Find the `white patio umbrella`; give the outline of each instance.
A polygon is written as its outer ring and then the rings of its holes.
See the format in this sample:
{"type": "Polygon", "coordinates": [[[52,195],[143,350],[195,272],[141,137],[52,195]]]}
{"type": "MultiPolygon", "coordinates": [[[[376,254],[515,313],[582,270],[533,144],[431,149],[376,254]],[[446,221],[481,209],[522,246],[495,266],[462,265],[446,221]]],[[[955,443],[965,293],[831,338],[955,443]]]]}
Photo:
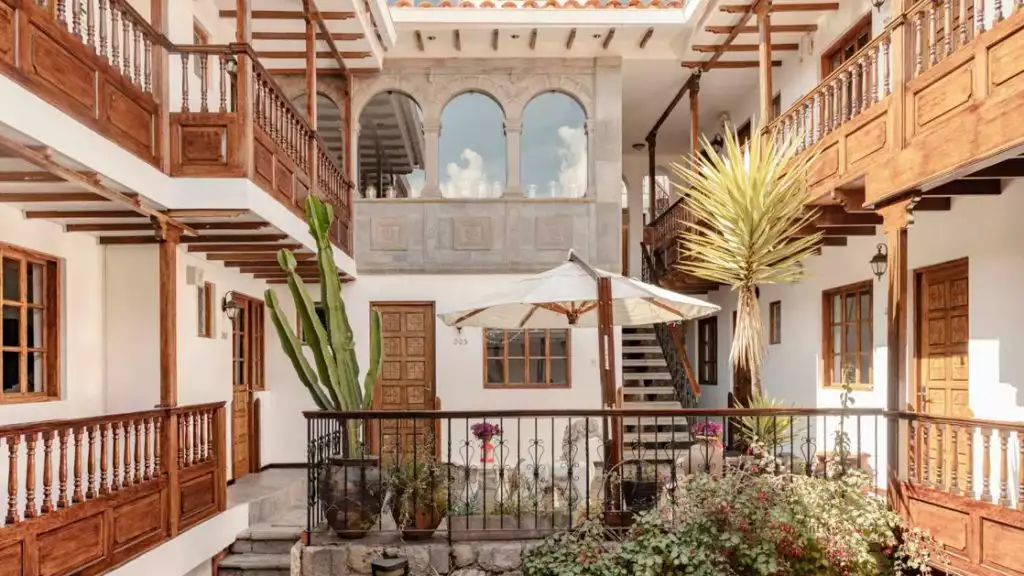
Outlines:
{"type": "Polygon", "coordinates": [[[513,282],[507,287],[457,310],[445,311],[437,314],[445,324],[455,327],[475,327],[503,329],[598,327],[600,355],[604,360],[601,373],[603,398],[606,405],[614,401],[614,349],[611,326],[639,326],[700,318],[717,312],[720,308],[716,305],[626,277],[593,268],[571,250],[567,261],[556,268],[513,282]]]}

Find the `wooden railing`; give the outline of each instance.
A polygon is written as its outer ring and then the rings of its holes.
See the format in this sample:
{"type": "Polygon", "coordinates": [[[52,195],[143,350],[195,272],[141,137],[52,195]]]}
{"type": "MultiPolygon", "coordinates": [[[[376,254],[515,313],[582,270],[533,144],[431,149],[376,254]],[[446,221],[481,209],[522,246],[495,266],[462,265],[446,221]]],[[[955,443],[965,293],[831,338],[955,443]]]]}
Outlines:
{"type": "Polygon", "coordinates": [[[253,118],[256,126],[261,129],[294,164],[298,170],[309,173],[310,166],[309,145],[313,132],[302,113],[297,110],[273,77],[256,58],[250,58],[253,68],[251,93],[253,97],[253,118]]]}
{"type": "MultiPolygon", "coordinates": [[[[971,0],[919,0],[906,11],[906,35],[912,63],[908,70],[908,76],[912,78],[918,76],[951,55],[957,50],[966,46],[975,38],[976,34],[984,31],[984,2],[971,0]],[[947,34],[946,30],[952,30],[952,34],[947,34]]],[[[1000,14],[1002,14],[1001,3],[997,4],[1000,14]]]]}
{"type": "Polygon", "coordinates": [[[0,427],[0,436],[7,457],[1,467],[0,486],[8,497],[4,525],[0,530],[0,554],[5,560],[5,574],[39,574],[98,573],[154,547],[187,528],[223,510],[226,503],[224,403],[211,404],[0,427]]]}

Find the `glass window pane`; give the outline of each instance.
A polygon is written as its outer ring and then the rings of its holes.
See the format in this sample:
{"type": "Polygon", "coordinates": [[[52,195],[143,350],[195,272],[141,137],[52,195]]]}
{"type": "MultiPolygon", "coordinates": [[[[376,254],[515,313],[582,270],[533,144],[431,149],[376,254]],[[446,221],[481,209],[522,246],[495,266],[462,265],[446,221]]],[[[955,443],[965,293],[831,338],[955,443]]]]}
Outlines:
{"type": "Polygon", "coordinates": [[[204,287],[197,287],[197,318],[199,334],[202,335],[206,335],[206,297],[205,299],[206,291],[204,287]]]}
{"type": "Polygon", "coordinates": [[[45,387],[44,364],[44,354],[41,352],[29,352],[27,359],[27,391],[40,393],[44,391],[45,387]]]}
{"type": "Polygon", "coordinates": [[[837,325],[833,326],[832,333],[831,352],[837,354],[842,351],[841,338],[841,325],[837,325]]]}
{"type": "Polygon", "coordinates": [[[4,393],[20,392],[20,366],[19,355],[17,352],[5,351],[0,354],[0,362],[2,362],[2,389],[4,393]]]}
{"type": "Polygon", "coordinates": [[[544,359],[529,359],[529,383],[534,384],[546,384],[545,365],[546,363],[544,359]]]}
{"type": "Polygon", "coordinates": [[[550,359],[550,382],[552,385],[565,384],[568,382],[568,364],[566,359],[550,359]]]}
{"type": "Polygon", "coordinates": [[[507,336],[508,356],[521,358],[525,356],[525,340],[523,331],[508,331],[507,336]]]}
{"type": "Polygon", "coordinates": [[[845,317],[846,321],[850,321],[856,318],[855,312],[856,296],[851,294],[845,295],[845,317]]]}
{"type": "Polygon", "coordinates": [[[43,264],[35,263],[29,263],[27,269],[28,276],[27,283],[28,294],[26,296],[26,300],[31,303],[42,304],[44,296],[43,291],[45,272],[45,268],[43,264]]]}
{"type": "Polygon", "coordinates": [[[870,293],[861,293],[860,298],[860,318],[865,319],[871,318],[871,297],[870,293]]]}
{"type": "Polygon", "coordinates": [[[503,342],[503,331],[487,329],[485,330],[486,348],[486,353],[488,357],[495,358],[499,358],[503,356],[504,345],[503,342]]]}
{"type": "Polygon", "coordinates": [[[569,353],[568,348],[568,330],[550,330],[550,355],[553,357],[568,357],[569,353]]]}
{"type": "Polygon", "coordinates": [[[247,328],[247,323],[246,319],[247,313],[245,306],[241,306],[238,311],[237,315],[235,319],[235,330],[239,332],[244,332],[247,328]]]}
{"type": "Polygon", "coordinates": [[[832,382],[828,382],[825,384],[830,384],[835,383],[842,382],[843,376],[842,374],[841,357],[839,354],[834,354],[832,360],[832,373],[831,378],[832,382]]]}
{"type": "Polygon", "coordinates": [[[2,296],[4,300],[17,301],[21,299],[20,292],[20,269],[21,263],[20,261],[7,258],[3,258],[2,263],[2,267],[3,285],[2,296]]]}
{"type": "MultiPolygon", "coordinates": [[[[585,114],[582,107],[572,98],[565,94],[556,92],[545,92],[531,99],[522,112],[521,153],[520,171],[523,193],[529,197],[551,197],[574,198],[583,196],[587,187],[587,135],[585,127],[585,114]]],[[[657,175],[654,183],[661,193],[662,185],[661,176],[657,175]]],[[[665,186],[666,200],[670,191],[665,186]]]]}
{"type": "MultiPolygon", "coordinates": [[[[441,123],[443,127],[438,144],[438,163],[439,185],[443,196],[449,198],[496,198],[502,196],[506,180],[506,140],[504,134],[504,114],[499,104],[489,96],[478,92],[468,92],[457,96],[447,103],[442,111],[441,123]]],[[[523,192],[529,194],[530,186],[525,186],[523,192]]]]}
{"type": "Polygon", "coordinates": [[[5,346],[17,347],[21,345],[20,321],[21,315],[21,308],[10,306],[3,306],[2,317],[2,345],[5,346]]]}
{"type": "Polygon", "coordinates": [[[866,323],[861,323],[860,326],[861,338],[860,349],[861,353],[869,353],[872,349],[872,337],[870,324],[866,323]]]}
{"type": "Polygon", "coordinates": [[[29,322],[27,328],[28,347],[33,348],[44,348],[44,333],[45,329],[44,322],[44,311],[41,309],[29,309],[29,322]]]}
{"type": "Polygon", "coordinates": [[[857,353],[857,324],[846,324],[845,334],[846,332],[844,353],[857,353]]]}
{"type": "Polygon", "coordinates": [[[546,354],[546,334],[544,330],[529,330],[529,354],[531,358],[543,358],[546,354]]]}
{"type": "Polygon", "coordinates": [[[872,382],[871,375],[871,365],[870,367],[871,358],[871,354],[862,354],[860,360],[859,383],[867,384],[872,382]]]}
{"type": "Polygon", "coordinates": [[[245,383],[244,374],[244,362],[240,361],[236,361],[234,364],[234,370],[233,381],[236,386],[240,386],[245,383]]]}
{"type": "Polygon", "coordinates": [[[521,384],[525,383],[525,361],[521,359],[510,359],[508,366],[508,383],[513,384],[521,384]]]}
{"type": "Polygon", "coordinates": [[[832,297],[833,305],[832,319],[833,323],[837,323],[842,321],[841,302],[842,295],[836,295],[832,297]]]}
{"type": "Polygon", "coordinates": [[[500,384],[504,383],[504,367],[503,360],[497,359],[489,359],[487,362],[487,384],[500,384]]]}

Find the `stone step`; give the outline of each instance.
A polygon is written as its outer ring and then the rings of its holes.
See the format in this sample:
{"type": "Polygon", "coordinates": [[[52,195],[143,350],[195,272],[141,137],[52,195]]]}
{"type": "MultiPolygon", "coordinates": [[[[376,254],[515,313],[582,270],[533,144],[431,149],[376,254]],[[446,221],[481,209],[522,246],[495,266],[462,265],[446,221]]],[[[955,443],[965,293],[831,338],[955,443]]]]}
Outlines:
{"type": "Polygon", "coordinates": [[[661,431],[657,432],[643,432],[639,433],[633,432],[627,432],[623,433],[623,442],[627,444],[637,442],[647,444],[651,443],[664,444],[670,443],[679,444],[690,442],[690,436],[686,429],[666,432],[661,431]]]}
{"type": "Polygon", "coordinates": [[[632,333],[623,333],[622,338],[624,342],[629,341],[652,341],[656,340],[656,335],[652,332],[634,332],[632,333]]]}
{"type": "Polygon", "coordinates": [[[667,367],[667,364],[664,358],[650,358],[648,359],[622,359],[621,363],[623,367],[667,367]]]}
{"type": "MultiPolygon", "coordinates": [[[[623,403],[623,409],[628,410],[642,410],[646,409],[657,410],[668,410],[681,409],[681,404],[677,401],[629,401],[623,403]]],[[[624,417],[624,419],[629,419],[629,417],[624,417]]]]}
{"type": "Polygon", "coordinates": [[[257,525],[240,533],[231,547],[231,552],[238,554],[250,553],[265,554],[287,554],[295,543],[301,538],[302,527],[257,525]]]}
{"type": "Polygon", "coordinates": [[[622,349],[622,354],[638,354],[642,353],[647,354],[662,354],[663,352],[660,346],[640,346],[624,345],[622,349]]]}
{"type": "Polygon", "coordinates": [[[266,554],[245,553],[241,554],[230,554],[224,558],[218,563],[223,575],[223,569],[231,569],[240,570],[247,576],[251,576],[261,570],[284,570],[286,574],[290,569],[290,555],[286,553],[282,554],[266,554]]]}
{"type": "Polygon", "coordinates": [[[675,391],[673,387],[669,386],[624,386],[622,389],[624,395],[628,396],[633,395],[674,395],[675,391]]]}
{"type": "Polygon", "coordinates": [[[659,380],[671,380],[671,375],[667,372],[623,372],[623,380],[626,381],[659,380]]]}

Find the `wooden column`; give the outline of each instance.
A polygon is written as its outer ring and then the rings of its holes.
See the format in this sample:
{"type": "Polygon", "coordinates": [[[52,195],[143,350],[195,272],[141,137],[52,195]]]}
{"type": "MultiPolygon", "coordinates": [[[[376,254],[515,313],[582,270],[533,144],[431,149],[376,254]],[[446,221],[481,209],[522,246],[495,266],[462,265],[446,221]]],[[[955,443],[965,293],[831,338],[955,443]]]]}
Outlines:
{"type": "Polygon", "coordinates": [[[177,405],[177,347],[176,331],[177,273],[177,249],[179,244],[181,229],[166,222],[157,222],[156,232],[159,243],[159,324],[160,358],[160,402],[162,407],[173,407],[177,405]]]}
{"type": "MultiPolygon", "coordinates": [[[[169,53],[167,48],[155,42],[152,46],[152,92],[158,108],[155,147],[159,165],[166,174],[170,172],[170,124],[169,120],[170,108],[169,53]]],[[[154,30],[159,34],[168,36],[168,3],[164,0],[151,0],[150,4],[151,24],[154,30]]]]}
{"type": "Polygon", "coordinates": [[[649,174],[648,173],[649,207],[649,218],[645,225],[650,225],[657,216],[656,207],[656,154],[657,132],[652,132],[647,138],[649,174]]]}
{"type": "Polygon", "coordinates": [[[759,38],[759,78],[761,125],[762,130],[767,129],[768,124],[772,121],[773,109],[772,103],[773,99],[772,76],[772,57],[770,23],[771,0],[760,0],[756,8],[759,38]]]}
{"type": "Polygon", "coordinates": [[[700,153],[700,137],[699,114],[699,86],[701,73],[699,70],[694,73],[694,78],[689,92],[690,100],[690,135],[692,156],[695,161],[700,153]]]}
{"type": "Polygon", "coordinates": [[[890,11],[893,20],[889,47],[891,71],[889,80],[892,88],[888,114],[888,132],[887,137],[892,143],[892,151],[898,151],[904,149],[905,87],[907,76],[907,51],[905,14],[906,0],[890,0],[890,11]]]}
{"type": "Polygon", "coordinates": [[[240,156],[240,163],[246,175],[251,179],[254,175],[254,158],[253,154],[254,138],[254,127],[253,120],[254,112],[253,65],[249,55],[241,50],[246,46],[251,46],[252,39],[251,6],[248,0],[236,0],[236,36],[235,40],[238,46],[234,54],[237,59],[237,71],[234,79],[235,107],[236,113],[241,126],[241,140],[242,144],[238,152],[240,156]]]}
{"type": "MultiPolygon", "coordinates": [[[[878,210],[882,216],[888,254],[886,314],[887,336],[887,409],[891,412],[899,411],[905,403],[902,399],[902,392],[907,389],[907,360],[908,346],[907,331],[908,281],[909,271],[907,259],[908,241],[908,228],[913,223],[912,210],[919,197],[902,200],[878,210]]],[[[890,495],[899,478],[900,458],[900,423],[895,419],[890,418],[888,423],[887,458],[890,495]]]]}
{"type": "Polygon", "coordinates": [[[317,140],[316,133],[318,129],[317,120],[317,84],[316,61],[316,24],[310,15],[308,2],[304,2],[305,14],[306,60],[306,77],[307,121],[312,131],[307,142],[308,150],[308,168],[310,184],[310,193],[316,195],[318,184],[317,140]]]}

